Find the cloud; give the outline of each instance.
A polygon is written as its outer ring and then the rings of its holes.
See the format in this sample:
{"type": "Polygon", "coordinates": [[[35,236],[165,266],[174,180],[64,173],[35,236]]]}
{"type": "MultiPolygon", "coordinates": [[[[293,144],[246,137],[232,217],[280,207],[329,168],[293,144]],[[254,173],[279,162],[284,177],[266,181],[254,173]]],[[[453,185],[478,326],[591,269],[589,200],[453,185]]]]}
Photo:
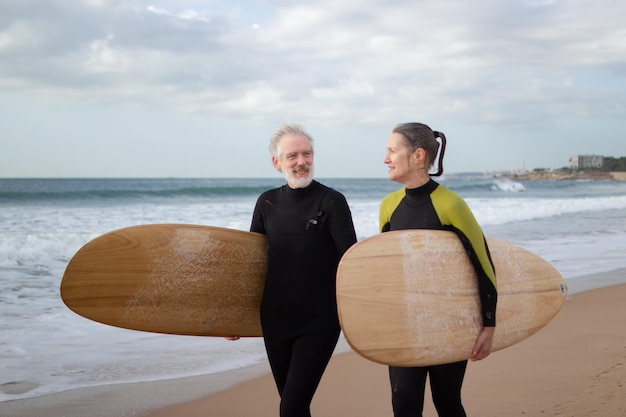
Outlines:
{"type": "Polygon", "coordinates": [[[242,16],[242,10],[173,10],[174,1],[137,7],[126,1],[30,1],[28,7],[14,1],[2,6],[4,16],[13,16],[0,33],[0,53],[7,58],[2,60],[3,87],[55,88],[78,94],[88,94],[91,100],[110,101],[115,94],[123,101],[172,103],[179,111],[219,112],[226,116],[299,109],[301,118],[333,107],[337,122],[352,118],[350,109],[357,105],[366,113],[386,113],[385,108],[411,106],[416,109],[437,106],[443,114],[488,122],[523,123],[536,117],[531,108],[570,96],[579,72],[603,65],[609,66],[626,59],[626,44],[620,42],[625,32],[614,16],[619,4],[592,20],[585,17],[589,12],[598,16],[600,7],[582,10],[591,3],[546,1],[406,2],[312,2],[301,4],[278,2],[274,13],[265,20],[249,25],[254,16],[242,16]],[[529,114],[520,116],[520,108],[529,114]]]}
{"type": "Polygon", "coordinates": [[[626,28],[626,3],[583,0],[545,0],[407,1],[359,0],[294,2],[287,0],[210,1],[46,0],[5,0],[0,3],[0,90],[106,106],[151,109],[232,121],[273,124],[288,120],[321,127],[392,125],[400,121],[418,119],[498,131],[536,131],[561,124],[570,117],[592,121],[597,118],[624,118],[626,97],[626,28]]]}

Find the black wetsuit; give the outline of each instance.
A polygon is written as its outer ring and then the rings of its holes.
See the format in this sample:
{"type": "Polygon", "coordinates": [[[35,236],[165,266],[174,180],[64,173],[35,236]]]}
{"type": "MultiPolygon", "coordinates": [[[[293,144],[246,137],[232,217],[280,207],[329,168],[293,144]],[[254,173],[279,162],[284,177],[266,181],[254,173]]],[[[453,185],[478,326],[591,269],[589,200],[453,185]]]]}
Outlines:
{"type": "MultiPolygon", "coordinates": [[[[426,185],[415,189],[401,189],[385,197],[381,204],[380,213],[380,225],[381,233],[392,230],[419,229],[449,230],[456,233],[462,242],[477,273],[484,326],[495,326],[495,315],[497,298],[495,272],[483,233],[466,203],[455,193],[431,179],[426,185]]],[[[461,402],[461,388],[465,372],[467,360],[455,363],[426,367],[389,367],[389,371],[392,391],[392,403],[395,417],[422,417],[426,378],[429,373],[433,401],[440,417],[461,417],[466,415],[461,402]]]]}
{"type": "Polygon", "coordinates": [[[356,238],[351,215],[347,202],[342,194],[313,180],[307,188],[292,189],[286,185],[263,193],[256,202],[250,231],[266,234],[268,247],[268,268],[261,306],[261,320],[266,350],[274,378],[281,398],[280,417],[302,417],[310,415],[310,403],[324,371],[336,345],[340,331],[336,302],[336,273],[339,260],[345,251],[356,242],[356,238]]]}

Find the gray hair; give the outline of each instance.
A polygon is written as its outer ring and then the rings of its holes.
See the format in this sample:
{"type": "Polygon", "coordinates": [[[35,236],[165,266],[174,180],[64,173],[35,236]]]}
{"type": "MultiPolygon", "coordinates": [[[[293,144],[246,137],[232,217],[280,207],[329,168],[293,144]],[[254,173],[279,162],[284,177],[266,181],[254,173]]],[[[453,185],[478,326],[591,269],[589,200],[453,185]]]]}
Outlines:
{"type": "Polygon", "coordinates": [[[426,152],[427,167],[430,168],[434,163],[438,152],[439,144],[436,139],[436,137],[440,136],[440,132],[435,132],[428,126],[422,123],[404,123],[398,125],[393,129],[393,133],[397,133],[403,136],[405,143],[411,152],[413,152],[419,148],[423,148],[426,152]]]}
{"type": "Polygon", "coordinates": [[[279,143],[283,136],[289,134],[298,136],[302,136],[307,138],[311,144],[312,149],[313,147],[313,139],[305,130],[301,125],[295,124],[284,124],[270,137],[269,146],[269,150],[272,156],[278,158],[278,147],[279,143]]]}

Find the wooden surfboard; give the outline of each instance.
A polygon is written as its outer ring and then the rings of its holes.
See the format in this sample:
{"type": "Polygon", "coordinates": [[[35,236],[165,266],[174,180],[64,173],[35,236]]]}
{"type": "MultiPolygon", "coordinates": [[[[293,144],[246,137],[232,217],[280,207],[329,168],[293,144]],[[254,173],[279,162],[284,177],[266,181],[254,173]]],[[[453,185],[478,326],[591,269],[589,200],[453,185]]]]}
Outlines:
{"type": "Polygon", "coordinates": [[[267,265],[266,236],[256,233],[208,226],[171,224],[155,224],[129,227],[109,232],[90,241],[75,254],[66,267],[60,286],[61,296],[65,304],[76,313],[89,319],[117,327],[153,332],[184,335],[219,336],[261,336],[259,309],[267,265]]]}
{"type": "MultiPolygon", "coordinates": [[[[340,262],[337,275],[337,292],[339,316],[346,340],[357,353],[372,361],[395,366],[426,366],[468,359],[482,325],[476,273],[457,235],[452,232],[427,230],[403,230],[383,233],[360,241],[346,252],[340,262]]],[[[495,239],[487,239],[496,271],[498,295],[493,351],[500,350],[523,340],[540,330],[558,313],[567,296],[567,283],[550,264],[538,256],[518,246],[495,239]]]]}

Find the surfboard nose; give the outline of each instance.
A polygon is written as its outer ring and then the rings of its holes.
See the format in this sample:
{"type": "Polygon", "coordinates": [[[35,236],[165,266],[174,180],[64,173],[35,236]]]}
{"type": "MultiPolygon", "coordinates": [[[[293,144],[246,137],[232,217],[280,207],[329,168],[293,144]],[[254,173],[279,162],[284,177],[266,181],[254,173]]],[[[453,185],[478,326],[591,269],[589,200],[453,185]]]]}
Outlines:
{"type": "Polygon", "coordinates": [[[267,257],[265,236],[255,233],[208,226],[173,224],[156,224],[129,227],[109,232],[90,241],[77,252],[69,262],[62,279],[60,290],[63,301],[72,310],[83,317],[106,324],[129,329],[171,334],[217,336],[262,336],[259,309],[267,265],[267,257]]]}

